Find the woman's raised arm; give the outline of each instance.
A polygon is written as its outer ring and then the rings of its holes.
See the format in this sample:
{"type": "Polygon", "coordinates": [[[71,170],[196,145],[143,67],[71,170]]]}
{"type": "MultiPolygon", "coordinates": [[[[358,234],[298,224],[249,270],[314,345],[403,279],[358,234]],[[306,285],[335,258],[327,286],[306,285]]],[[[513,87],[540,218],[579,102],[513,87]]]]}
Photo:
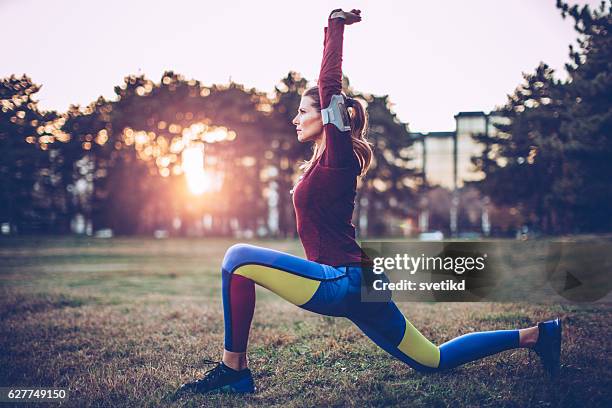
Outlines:
{"type": "MultiPolygon", "coordinates": [[[[342,90],[342,59],[344,26],[361,21],[360,11],[355,9],[350,12],[345,12],[337,8],[329,15],[328,26],[325,30],[324,49],[318,84],[322,109],[328,108],[333,95],[340,94],[342,90]]],[[[326,146],[322,158],[322,165],[329,167],[350,167],[354,162],[352,142],[350,132],[342,132],[332,124],[325,124],[326,146]]]]}

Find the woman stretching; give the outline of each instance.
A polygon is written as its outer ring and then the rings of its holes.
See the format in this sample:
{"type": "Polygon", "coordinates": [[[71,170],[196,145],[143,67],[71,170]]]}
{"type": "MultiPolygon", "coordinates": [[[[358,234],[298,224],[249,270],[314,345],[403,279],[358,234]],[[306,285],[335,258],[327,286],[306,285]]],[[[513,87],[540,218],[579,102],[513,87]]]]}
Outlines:
{"type": "Polygon", "coordinates": [[[372,151],[366,139],[367,118],[361,102],[342,95],[342,73],[341,69],[344,27],[361,21],[360,10],[345,12],[339,9],[330,14],[325,32],[323,57],[318,85],[305,91],[294,121],[299,142],[314,142],[313,157],[302,166],[303,175],[294,189],[293,198],[297,222],[297,230],[308,260],[274,250],[245,244],[234,245],[226,252],[222,266],[222,291],[225,327],[225,344],[222,361],[202,378],[180,386],[180,391],[190,390],[199,393],[222,391],[236,393],[249,393],[255,390],[251,372],[247,367],[247,343],[255,305],[255,284],[261,285],[301,308],[324,315],[347,317],[382,349],[419,371],[433,372],[450,368],[510,349],[525,347],[536,351],[548,373],[553,376],[558,373],[561,341],[561,321],[557,319],[540,323],[530,328],[469,333],[437,346],[424,337],[403,315],[391,299],[374,303],[361,301],[361,282],[368,272],[362,265],[368,259],[355,241],[355,230],[352,222],[357,178],[365,174],[370,164],[372,151]]]}

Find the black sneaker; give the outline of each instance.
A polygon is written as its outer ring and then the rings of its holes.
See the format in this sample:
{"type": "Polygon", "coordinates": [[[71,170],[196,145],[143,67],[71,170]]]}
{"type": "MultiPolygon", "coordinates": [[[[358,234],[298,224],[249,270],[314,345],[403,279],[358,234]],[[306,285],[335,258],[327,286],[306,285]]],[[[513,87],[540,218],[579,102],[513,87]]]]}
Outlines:
{"type": "Polygon", "coordinates": [[[189,391],[202,394],[211,393],[251,393],[255,392],[254,383],[251,372],[248,368],[238,371],[231,369],[222,362],[217,362],[206,360],[204,362],[208,364],[216,364],[216,367],[206,373],[203,378],[181,385],[177,391],[179,393],[189,391]]]}
{"type": "Polygon", "coordinates": [[[534,350],[539,356],[545,370],[549,374],[551,378],[555,378],[559,375],[560,365],[560,359],[562,335],[562,322],[559,318],[552,320],[538,323],[539,335],[534,350]]]}

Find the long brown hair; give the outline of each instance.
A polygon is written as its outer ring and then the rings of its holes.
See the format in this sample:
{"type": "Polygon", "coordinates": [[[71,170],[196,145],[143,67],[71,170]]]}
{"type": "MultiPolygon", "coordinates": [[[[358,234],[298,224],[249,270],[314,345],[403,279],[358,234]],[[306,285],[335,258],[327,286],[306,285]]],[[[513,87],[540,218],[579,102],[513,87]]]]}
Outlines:
{"type": "MultiPolygon", "coordinates": [[[[358,159],[360,166],[360,176],[363,177],[368,170],[371,164],[373,153],[370,142],[366,140],[368,121],[368,116],[364,104],[361,100],[351,98],[345,96],[345,102],[348,109],[353,149],[358,159]]],[[[312,157],[301,165],[300,168],[305,173],[313,166],[317,159],[321,156],[322,152],[318,145],[314,144],[312,157]]],[[[314,86],[307,89],[302,96],[310,96],[314,101],[314,105],[320,112],[321,106],[318,86],[314,86]]]]}

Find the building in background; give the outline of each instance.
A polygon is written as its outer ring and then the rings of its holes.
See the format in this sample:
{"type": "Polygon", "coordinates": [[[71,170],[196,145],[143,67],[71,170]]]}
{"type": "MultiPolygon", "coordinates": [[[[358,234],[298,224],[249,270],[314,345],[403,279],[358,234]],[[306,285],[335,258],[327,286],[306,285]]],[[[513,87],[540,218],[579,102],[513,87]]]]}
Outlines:
{"type": "Polygon", "coordinates": [[[476,181],[481,179],[485,176],[480,172],[476,172],[471,162],[471,157],[481,155],[484,147],[473,140],[472,136],[479,134],[493,135],[497,131],[494,124],[500,122],[504,119],[495,112],[487,114],[481,111],[474,112],[460,112],[455,116],[456,126],[455,131],[443,131],[423,133],[418,131],[410,133],[416,142],[413,146],[415,150],[415,168],[422,170],[428,184],[432,186],[440,186],[453,190],[463,187],[466,181],[476,181]]]}
{"type": "Polygon", "coordinates": [[[420,212],[417,222],[421,232],[437,229],[443,229],[449,232],[451,236],[476,232],[489,235],[491,228],[489,211],[491,202],[487,196],[475,200],[476,191],[466,191],[464,187],[466,182],[484,179],[484,174],[474,168],[471,158],[482,154],[484,147],[472,138],[477,134],[493,135],[497,130],[494,125],[505,119],[495,112],[485,113],[481,111],[474,112],[460,112],[455,116],[456,126],[455,131],[413,132],[409,135],[416,141],[413,145],[415,168],[421,171],[428,186],[446,191],[448,195],[447,199],[442,199],[439,192],[435,195],[428,193],[423,196],[419,202],[420,212]],[[447,227],[442,228],[441,223],[447,227]]]}

